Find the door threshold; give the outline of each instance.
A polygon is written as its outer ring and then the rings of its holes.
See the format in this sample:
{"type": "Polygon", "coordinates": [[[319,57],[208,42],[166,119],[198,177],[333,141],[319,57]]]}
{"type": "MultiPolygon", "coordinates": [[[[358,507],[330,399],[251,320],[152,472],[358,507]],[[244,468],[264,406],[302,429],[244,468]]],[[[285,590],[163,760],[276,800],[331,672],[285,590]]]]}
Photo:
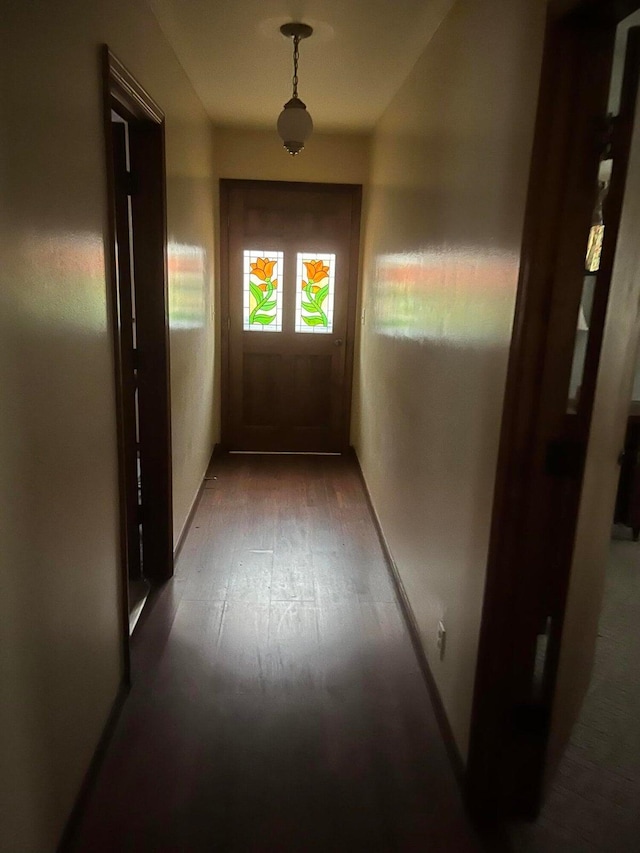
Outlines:
{"type": "Polygon", "coordinates": [[[259,451],[238,450],[234,451],[228,451],[229,454],[240,455],[283,455],[328,456],[339,456],[344,455],[340,452],[325,452],[303,451],[259,451]]]}

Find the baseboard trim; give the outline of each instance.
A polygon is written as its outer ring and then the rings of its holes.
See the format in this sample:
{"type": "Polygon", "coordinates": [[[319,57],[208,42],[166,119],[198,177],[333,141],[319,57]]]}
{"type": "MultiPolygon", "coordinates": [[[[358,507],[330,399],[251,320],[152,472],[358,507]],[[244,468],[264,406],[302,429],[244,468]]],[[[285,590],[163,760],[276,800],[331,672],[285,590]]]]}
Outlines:
{"type": "Polygon", "coordinates": [[[215,444],[208,463],[203,473],[200,485],[193,500],[189,511],[175,545],[173,554],[174,564],[176,563],[191,525],[207,479],[206,474],[213,461],[220,453],[220,444],[215,444]]]}
{"type": "Polygon", "coordinates": [[[91,792],[100,769],[117,724],[122,708],[130,690],[130,686],[124,679],[121,683],[88,767],[85,773],[76,799],[65,825],[58,845],[56,849],[57,853],[66,853],[71,849],[71,845],[77,832],[91,792]]]}
{"type": "Polygon", "coordinates": [[[460,787],[464,790],[465,778],[465,765],[456,743],[445,709],[422,643],[416,619],[401,578],[378,516],[355,448],[350,449],[357,465],[359,476],[370,512],[374,523],[401,609],[422,674],[424,678],[434,709],[443,740],[455,775],[460,787]]]}

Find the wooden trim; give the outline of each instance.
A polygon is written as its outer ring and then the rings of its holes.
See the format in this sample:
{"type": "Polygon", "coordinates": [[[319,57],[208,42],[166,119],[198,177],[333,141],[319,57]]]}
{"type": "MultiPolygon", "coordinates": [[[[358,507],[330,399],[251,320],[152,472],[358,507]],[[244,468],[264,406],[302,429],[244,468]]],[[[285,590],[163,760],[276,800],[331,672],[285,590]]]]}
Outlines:
{"type": "Polygon", "coordinates": [[[103,45],[104,62],[107,70],[109,82],[109,88],[111,95],[121,102],[123,106],[137,117],[161,124],[165,121],[165,114],[153,99],[109,49],[107,45],[103,45]]]}
{"type": "MultiPolygon", "coordinates": [[[[146,560],[145,575],[156,582],[168,579],[173,573],[171,414],[168,296],[165,145],[164,113],[152,98],[105,45],[102,49],[105,86],[105,129],[110,155],[110,111],[114,107],[129,118],[130,156],[139,186],[131,201],[135,239],[134,258],[137,297],[139,301],[137,328],[141,340],[139,382],[140,441],[143,447],[144,514],[143,539],[146,560]]],[[[111,287],[117,304],[118,283],[112,242],[111,287]]],[[[122,359],[116,379],[122,383],[122,359]]],[[[110,182],[114,179],[111,161],[108,165],[110,182]]],[[[115,217],[115,206],[110,212],[111,226],[115,217]]],[[[117,335],[121,333],[121,322],[118,316],[117,335]]]]}
{"type": "Polygon", "coordinates": [[[296,190],[328,192],[332,192],[338,194],[343,194],[353,192],[357,190],[362,190],[362,185],[354,183],[339,183],[317,182],[295,181],[281,181],[253,179],[220,178],[220,188],[226,187],[231,188],[235,186],[239,186],[250,189],[267,189],[271,187],[275,189],[284,187],[296,190]]]}
{"type": "Polygon", "coordinates": [[[107,303],[112,331],[115,383],[116,423],[118,464],[120,580],[121,637],[123,660],[123,676],[126,683],[130,683],[131,667],[129,637],[128,556],[128,538],[126,452],[123,394],[124,378],[120,342],[122,330],[118,294],[116,247],[116,207],[113,141],[111,131],[111,75],[110,54],[105,44],[102,50],[103,124],[105,151],[107,211],[105,258],[108,284],[107,303]]]}
{"type": "Polygon", "coordinates": [[[149,580],[164,581],[173,575],[173,524],[169,308],[168,287],[164,123],[134,122],[129,125],[131,161],[139,186],[131,201],[134,237],[134,263],[138,309],[136,320],[139,344],[139,408],[143,495],[143,529],[144,574],[149,580]]]}
{"type": "Polygon", "coordinates": [[[127,498],[127,460],[136,454],[125,427],[124,406],[125,377],[122,344],[123,330],[117,274],[116,183],[111,125],[114,108],[128,120],[135,137],[136,155],[147,178],[142,200],[137,202],[137,220],[145,226],[137,229],[135,263],[141,265],[145,273],[139,277],[148,281],[150,291],[159,290],[157,296],[145,302],[145,315],[151,301],[156,324],[163,325],[163,338],[158,351],[147,353],[155,373],[165,370],[159,387],[153,389],[154,412],[148,419],[154,420],[153,440],[157,451],[154,466],[158,475],[150,486],[156,506],[164,507],[163,518],[153,519],[156,535],[148,537],[158,553],[153,562],[161,568],[149,579],[160,580],[172,576],[173,564],[171,427],[167,271],[167,245],[164,128],[164,114],[155,102],[104,44],[101,51],[107,207],[106,240],[105,254],[108,289],[107,299],[113,340],[118,464],[120,561],[121,625],[124,679],[129,683],[131,676],[128,587],[128,533],[138,521],[131,518],[127,498]],[[141,250],[146,257],[139,258],[141,250]]]}
{"type": "Polygon", "coordinates": [[[350,446],[350,451],[356,463],[360,480],[371,516],[375,526],[388,569],[419,666],[426,684],[440,730],[455,776],[461,788],[464,782],[465,766],[453,734],[444,705],[424,649],[416,619],[395,561],[393,557],[376,510],[355,448],[350,446]]]}
{"type": "Polygon", "coordinates": [[[124,678],[120,685],[88,767],[84,775],[80,788],[56,849],[57,853],[69,853],[73,848],[73,841],[79,827],[80,822],[104,759],[108,747],[112,738],[130,689],[129,683],[124,678]]]}
{"type": "Polygon", "coordinates": [[[227,439],[230,427],[230,380],[229,376],[230,364],[230,337],[229,332],[230,316],[229,293],[229,230],[231,182],[225,179],[220,179],[220,290],[219,295],[221,311],[220,327],[221,391],[220,407],[221,417],[221,445],[223,449],[227,449],[227,439]]]}
{"type": "Polygon", "coordinates": [[[637,11],[639,7],[636,0],[549,0],[548,9],[549,19],[553,21],[565,19],[574,14],[584,18],[589,18],[605,24],[612,24],[616,25],[630,15],[637,11]]]}
{"type": "Polygon", "coordinates": [[[360,263],[361,217],[362,203],[362,186],[358,186],[352,196],[352,228],[350,240],[350,271],[349,290],[347,310],[347,329],[344,400],[345,419],[343,445],[345,451],[349,451],[351,432],[353,384],[356,339],[358,338],[357,325],[358,290],[360,263]]]}
{"type": "Polygon", "coordinates": [[[206,475],[212,464],[214,459],[220,454],[219,444],[216,443],[202,477],[201,482],[196,493],[185,521],[174,548],[174,564],[177,563],[178,558],[193,521],[193,519],[203,492],[207,478],[206,475]]]}

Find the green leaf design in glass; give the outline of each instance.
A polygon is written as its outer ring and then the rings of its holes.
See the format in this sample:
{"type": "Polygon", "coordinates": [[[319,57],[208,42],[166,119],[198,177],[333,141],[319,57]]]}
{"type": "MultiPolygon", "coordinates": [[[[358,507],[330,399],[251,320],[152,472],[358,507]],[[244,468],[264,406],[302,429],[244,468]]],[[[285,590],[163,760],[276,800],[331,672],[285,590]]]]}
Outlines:
{"type": "Polygon", "coordinates": [[[274,276],[277,261],[268,257],[258,257],[256,261],[250,264],[252,279],[248,280],[251,297],[248,321],[249,328],[253,325],[264,326],[270,325],[275,322],[277,314],[277,298],[272,298],[277,287],[277,280],[274,276]]]}

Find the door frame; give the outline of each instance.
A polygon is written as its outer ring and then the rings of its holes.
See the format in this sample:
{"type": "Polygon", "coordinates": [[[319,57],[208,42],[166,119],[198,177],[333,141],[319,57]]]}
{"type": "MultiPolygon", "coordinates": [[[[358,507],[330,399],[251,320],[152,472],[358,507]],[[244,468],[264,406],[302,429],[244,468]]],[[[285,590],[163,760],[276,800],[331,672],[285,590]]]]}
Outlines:
{"type": "MultiPolygon", "coordinates": [[[[581,276],[567,285],[565,294],[559,294],[558,270],[567,268],[559,233],[573,235],[575,245],[586,247],[593,208],[596,175],[591,167],[595,148],[606,141],[606,126],[594,126],[594,117],[605,117],[616,25],[640,7],[639,0],[552,0],[549,6],[521,256],[521,264],[505,394],[476,677],[465,788],[471,813],[484,820],[508,815],[535,818],[541,805],[541,780],[544,776],[547,740],[556,681],[576,524],[567,537],[556,531],[558,544],[570,544],[560,551],[553,575],[529,556],[535,544],[527,538],[533,513],[542,513],[544,492],[531,486],[541,479],[535,472],[547,463],[549,446],[540,440],[550,383],[542,387],[549,336],[551,306],[574,328],[582,289],[581,276]],[[551,619],[541,683],[536,691],[535,646],[523,654],[522,641],[547,614],[551,619]]],[[[569,469],[561,475],[564,498],[577,516],[586,442],[573,459],[563,458],[569,469]]],[[[555,404],[567,388],[566,377],[559,375],[551,392],[555,404]]],[[[602,341],[596,338],[586,357],[597,366],[602,341]]],[[[587,437],[592,413],[590,409],[581,430],[587,437]]],[[[593,401],[595,379],[584,391],[593,401]]],[[[596,310],[606,311],[606,302],[596,310]]]]}
{"type": "Polygon", "coordinates": [[[331,192],[350,196],[353,207],[349,245],[349,274],[347,304],[347,328],[345,344],[345,385],[343,395],[343,403],[345,415],[342,442],[342,452],[346,454],[350,445],[351,414],[359,273],[362,186],[358,184],[229,179],[221,178],[220,183],[220,256],[221,286],[220,301],[222,321],[221,326],[221,450],[228,450],[228,438],[230,431],[230,336],[229,271],[230,251],[229,247],[230,197],[232,190],[237,187],[248,189],[281,189],[286,188],[294,190],[331,192]]]}
{"type": "Polygon", "coordinates": [[[131,355],[127,348],[122,326],[121,297],[118,281],[116,221],[116,181],[111,124],[114,107],[134,127],[137,169],[133,177],[136,187],[132,203],[133,231],[135,235],[133,258],[136,283],[137,327],[144,346],[139,352],[138,370],[140,441],[146,460],[144,522],[149,533],[145,540],[145,577],[158,584],[173,576],[173,532],[171,422],[165,156],[165,119],[163,111],[107,46],[102,45],[103,126],[104,130],[108,212],[106,241],[107,293],[114,361],[118,471],[122,626],[125,681],[130,681],[128,574],[128,541],[139,522],[138,508],[133,506],[127,483],[127,466],[136,454],[125,420],[125,395],[131,392],[131,355]]]}

